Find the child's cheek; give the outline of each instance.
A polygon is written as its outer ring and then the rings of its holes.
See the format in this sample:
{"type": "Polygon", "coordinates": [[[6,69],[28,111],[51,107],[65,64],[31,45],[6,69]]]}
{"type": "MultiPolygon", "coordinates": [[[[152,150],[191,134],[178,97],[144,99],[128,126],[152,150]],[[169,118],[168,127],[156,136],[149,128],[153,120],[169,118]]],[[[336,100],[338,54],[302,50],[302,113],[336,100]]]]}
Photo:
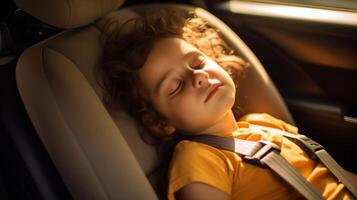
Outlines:
{"type": "Polygon", "coordinates": [[[200,106],[198,105],[198,101],[193,98],[193,96],[186,93],[186,94],[181,95],[173,106],[174,109],[176,110],[177,114],[182,114],[187,116],[189,114],[193,114],[197,112],[199,110],[197,110],[200,106]]]}

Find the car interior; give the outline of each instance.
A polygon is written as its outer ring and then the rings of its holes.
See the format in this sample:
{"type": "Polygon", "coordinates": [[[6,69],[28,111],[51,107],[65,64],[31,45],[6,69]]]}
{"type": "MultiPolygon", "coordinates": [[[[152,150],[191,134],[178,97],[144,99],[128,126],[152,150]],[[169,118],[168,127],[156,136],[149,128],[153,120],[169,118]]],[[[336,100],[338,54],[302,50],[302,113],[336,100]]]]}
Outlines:
{"type": "MultiPolygon", "coordinates": [[[[139,135],[139,127],[126,113],[109,111],[102,102],[103,91],[96,81],[96,68],[100,65],[102,50],[100,40],[101,34],[108,34],[127,21],[144,13],[167,8],[185,12],[194,11],[212,26],[220,30],[223,37],[236,53],[248,61],[251,65],[239,88],[239,104],[245,113],[267,113],[298,127],[299,131],[322,144],[341,166],[352,173],[357,174],[357,162],[353,153],[357,151],[357,59],[356,55],[357,37],[357,6],[353,3],[347,4],[316,4],[316,0],[309,4],[302,4],[297,1],[253,1],[249,0],[219,1],[158,1],[88,0],[54,0],[48,1],[9,0],[1,2],[0,35],[0,79],[1,83],[0,120],[0,199],[162,199],[166,186],[159,182],[160,171],[151,172],[160,165],[154,146],[145,143],[139,135]]],[[[121,34],[130,34],[130,30],[126,30],[121,34]]]]}

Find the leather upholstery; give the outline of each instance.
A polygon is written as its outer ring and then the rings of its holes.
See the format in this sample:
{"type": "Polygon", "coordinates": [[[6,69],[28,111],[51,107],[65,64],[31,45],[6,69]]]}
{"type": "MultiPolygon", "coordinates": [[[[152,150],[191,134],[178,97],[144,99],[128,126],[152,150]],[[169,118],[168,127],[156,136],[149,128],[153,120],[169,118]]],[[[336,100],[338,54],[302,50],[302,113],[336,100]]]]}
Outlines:
{"type": "Polygon", "coordinates": [[[114,10],[121,6],[125,2],[122,0],[14,0],[17,6],[23,9],[28,13],[44,22],[59,28],[73,28],[81,26],[86,25],[101,17],[109,12],[114,10]]]}

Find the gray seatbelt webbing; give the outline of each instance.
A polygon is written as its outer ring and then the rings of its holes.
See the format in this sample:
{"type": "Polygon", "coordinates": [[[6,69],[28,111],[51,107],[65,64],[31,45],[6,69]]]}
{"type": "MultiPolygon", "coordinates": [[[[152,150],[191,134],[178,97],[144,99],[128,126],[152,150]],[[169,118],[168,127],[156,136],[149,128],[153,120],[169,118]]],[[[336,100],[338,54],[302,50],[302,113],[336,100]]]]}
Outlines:
{"type": "Polygon", "coordinates": [[[331,172],[357,199],[357,184],[351,177],[346,174],[344,169],[339,165],[321,145],[309,138],[304,135],[296,135],[288,133],[284,133],[283,135],[288,138],[294,139],[296,144],[297,144],[305,150],[310,155],[312,159],[317,160],[319,159],[331,172]]]}
{"type": "MultiPolygon", "coordinates": [[[[279,132],[284,136],[291,139],[301,148],[314,160],[320,160],[342,184],[344,184],[347,189],[353,194],[356,199],[357,197],[357,184],[350,176],[346,174],[344,169],[336,162],[324,148],[323,146],[311,139],[304,135],[298,134],[292,134],[278,129],[274,129],[275,133],[277,131],[279,132]]],[[[273,128],[258,126],[260,125],[254,125],[252,126],[260,127],[263,129],[273,129],[273,128]]]]}
{"type": "Polygon", "coordinates": [[[309,200],[313,200],[324,199],[321,195],[319,191],[318,191],[308,182],[306,180],[297,170],[290,165],[287,160],[278,153],[274,151],[270,153],[263,157],[261,161],[267,165],[276,173],[292,186],[299,192],[307,199],[309,200]]]}
{"type": "Polygon", "coordinates": [[[326,150],[323,149],[316,152],[317,157],[321,160],[321,161],[336,177],[339,181],[343,183],[348,190],[353,194],[356,199],[357,197],[357,184],[351,177],[347,175],[342,167],[330,156],[326,150]]]}
{"type": "Polygon", "coordinates": [[[292,167],[285,158],[280,155],[280,148],[276,145],[272,143],[268,142],[262,141],[257,142],[216,136],[208,135],[199,135],[188,139],[190,140],[203,143],[212,146],[216,148],[235,152],[243,156],[243,160],[247,162],[252,163],[261,167],[268,167],[271,169],[286,181],[305,197],[306,199],[311,200],[322,200],[323,198],[319,192],[310,184],[306,180],[303,176],[292,167]]]}

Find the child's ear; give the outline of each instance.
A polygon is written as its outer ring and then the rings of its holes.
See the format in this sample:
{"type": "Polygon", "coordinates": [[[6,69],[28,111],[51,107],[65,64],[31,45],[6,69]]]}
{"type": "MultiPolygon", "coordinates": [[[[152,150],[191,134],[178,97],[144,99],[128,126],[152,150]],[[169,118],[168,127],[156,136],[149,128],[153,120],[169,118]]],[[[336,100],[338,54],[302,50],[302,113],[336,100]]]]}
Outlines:
{"type": "Polygon", "coordinates": [[[145,127],[147,128],[158,137],[168,136],[172,134],[176,131],[176,128],[171,125],[165,121],[157,122],[157,120],[153,119],[153,118],[150,114],[146,113],[142,115],[142,121],[145,127]]]}
{"type": "Polygon", "coordinates": [[[166,136],[173,134],[176,130],[176,128],[171,125],[167,123],[166,123],[162,126],[163,134],[166,136]]]}

